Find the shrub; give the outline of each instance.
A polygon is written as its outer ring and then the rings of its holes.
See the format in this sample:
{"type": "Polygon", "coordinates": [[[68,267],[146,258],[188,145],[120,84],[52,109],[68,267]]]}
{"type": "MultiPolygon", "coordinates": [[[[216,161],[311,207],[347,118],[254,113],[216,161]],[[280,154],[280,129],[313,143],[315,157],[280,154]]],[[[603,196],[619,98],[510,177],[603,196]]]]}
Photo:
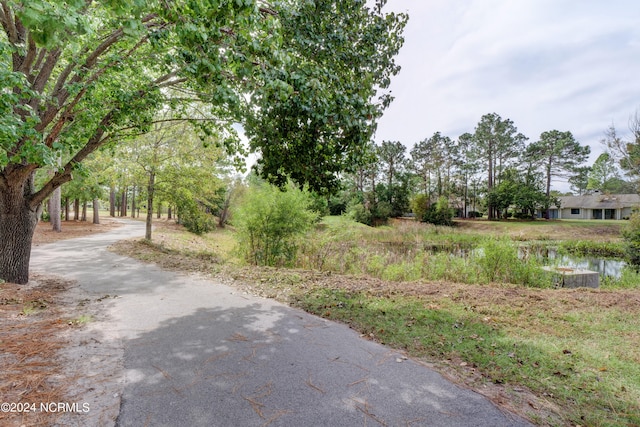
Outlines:
{"type": "Polygon", "coordinates": [[[391,214],[392,209],[389,203],[383,201],[375,203],[370,202],[366,203],[358,202],[351,204],[348,210],[348,214],[353,220],[371,226],[385,224],[391,214]]]}
{"type": "Polygon", "coordinates": [[[453,225],[453,217],[454,213],[452,208],[449,205],[448,200],[444,197],[440,197],[436,204],[429,207],[423,217],[423,221],[436,225],[440,225],[449,226],[453,225]]]}
{"type": "Polygon", "coordinates": [[[468,213],[468,218],[480,218],[484,215],[480,212],[476,211],[471,211],[469,212],[468,213]]]}
{"type": "Polygon", "coordinates": [[[189,191],[182,189],[176,191],[175,197],[176,201],[176,205],[178,209],[179,221],[189,232],[199,235],[212,231],[216,226],[214,217],[204,211],[204,207],[197,202],[189,191]]]}
{"type": "Polygon", "coordinates": [[[533,220],[536,218],[527,212],[516,212],[512,214],[515,219],[526,220],[533,220]]]}
{"type": "Polygon", "coordinates": [[[262,184],[250,189],[237,213],[235,223],[237,227],[240,251],[249,262],[256,265],[267,265],[272,266],[291,265],[295,260],[297,253],[297,244],[296,239],[312,227],[318,216],[310,208],[312,201],[308,193],[291,186],[284,191],[272,186],[262,184]]]}
{"type": "Polygon", "coordinates": [[[424,218],[426,213],[429,208],[429,199],[427,195],[423,194],[417,194],[411,201],[410,205],[413,213],[415,214],[416,218],[424,218]]]}
{"type": "Polygon", "coordinates": [[[622,234],[624,241],[624,247],[625,257],[627,261],[636,271],[640,270],[640,213],[634,212],[631,216],[628,223],[623,227],[622,234]]]}

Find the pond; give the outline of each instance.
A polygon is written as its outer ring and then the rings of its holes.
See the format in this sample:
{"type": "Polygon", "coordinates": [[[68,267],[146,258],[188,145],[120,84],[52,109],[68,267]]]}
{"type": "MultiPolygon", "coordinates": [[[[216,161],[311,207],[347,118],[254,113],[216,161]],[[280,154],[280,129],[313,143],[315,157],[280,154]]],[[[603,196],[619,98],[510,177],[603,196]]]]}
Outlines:
{"type": "Polygon", "coordinates": [[[544,251],[547,255],[541,257],[543,262],[547,265],[552,265],[595,271],[599,273],[603,277],[620,278],[623,270],[627,263],[618,259],[608,259],[593,257],[587,257],[558,254],[554,248],[548,248],[544,251]]]}
{"type": "MultiPolygon", "coordinates": [[[[551,247],[523,245],[519,247],[519,256],[522,258],[534,256],[545,265],[567,267],[575,269],[583,269],[597,272],[603,277],[620,278],[623,270],[626,265],[624,261],[617,259],[609,259],[593,257],[588,257],[559,254],[555,247],[551,247]]],[[[416,253],[416,251],[435,252],[444,252],[449,253],[455,256],[464,257],[479,253],[483,249],[473,248],[472,246],[463,244],[434,244],[398,242],[383,242],[384,247],[392,252],[405,256],[416,253]]]]}

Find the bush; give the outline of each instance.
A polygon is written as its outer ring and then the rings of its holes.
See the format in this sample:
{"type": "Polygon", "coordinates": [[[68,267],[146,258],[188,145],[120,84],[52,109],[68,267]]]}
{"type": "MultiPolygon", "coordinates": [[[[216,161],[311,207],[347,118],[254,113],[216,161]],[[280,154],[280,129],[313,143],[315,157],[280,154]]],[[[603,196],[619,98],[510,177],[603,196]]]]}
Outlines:
{"type": "Polygon", "coordinates": [[[176,205],[178,209],[179,222],[190,232],[199,235],[212,231],[216,226],[215,219],[212,215],[205,212],[203,207],[195,200],[189,191],[180,189],[175,193],[176,205]]]}
{"type": "Polygon", "coordinates": [[[469,212],[468,213],[468,218],[480,218],[484,215],[480,212],[476,211],[471,211],[469,212]]]}
{"type": "Polygon", "coordinates": [[[424,218],[425,215],[429,208],[429,199],[427,195],[423,194],[417,194],[411,201],[410,205],[413,213],[415,214],[416,218],[424,218]]]}
{"type": "Polygon", "coordinates": [[[536,218],[529,213],[525,212],[516,212],[512,214],[515,219],[526,220],[533,220],[536,218]]]}
{"type": "Polygon", "coordinates": [[[440,197],[436,204],[429,207],[422,218],[423,218],[423,222],[427,222],[435,225],[452,226],[453,222],[454,211],[449,205],[448,200],[444,197],[440,197]]]}
{"type": "Polygon", "coordinates": [[[390,204],[384,201],[374,203],[366,203],[358,202],[351,204],[348,210],[348,215],[355,221],[371,226],[380,225],[386,223],[392,212],[392,208],[390,204]]]}
{"type": "Polygon", "coordinates": [[[287,187],[285,192],[267,184],[262,184],[249,190],[237,212],[235,222],[237,228],[240,251],[249,262],[256,265],[278,266],[291,265],[295,260],[297,253],[297,237],[303,234],[312,227],[318,215],[309,209],[312,202],[310,195],[292,186],[287,187]]]}
{"type": "Polygon", "coordinates": [[[625,257],[630,266],[632,266],[636,271],[640,271],[640,213],[634,212],[631,216],[628,223],[623,227],[622,234],[624,241],[624,247],[625,257]]]}

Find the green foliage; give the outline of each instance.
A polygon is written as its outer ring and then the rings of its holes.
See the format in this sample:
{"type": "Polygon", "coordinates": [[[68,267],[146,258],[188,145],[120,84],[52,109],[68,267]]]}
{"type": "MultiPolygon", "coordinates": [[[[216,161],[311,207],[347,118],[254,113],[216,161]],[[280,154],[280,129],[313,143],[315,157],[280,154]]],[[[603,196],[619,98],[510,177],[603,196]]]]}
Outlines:
{"type": "Polygon", "coordinates": [[[311,189],[323,193],[335,192],[339,187],[339,172],[346,170],[353,170],[362,160],[375,128],[375,123],[392,99],[387,90],[391,79],[399,70],[393,59],[403,43],[402,32],[407,20],[405,14],[383,13],[379,7],[371,8],[364,1],[338,0],[334,1],[283,1],[275,3],[280,34],[278,50],[270,65],[260,69],[266,83],[257,87],[253,100],[261,107],[246,110],[255,114],[248,121],[245,127],[252,148],[262,152],[257,167],[261,175],[277,185],[285,185],[288,179],[308,184],[311,189]]]}
{"type": "Polygon", "coordinates": [[[640,271],[633,266],[623,268],[619,277],[607,276],[603,278],[600,284],[600,288],[605,289],[640,289],[640,271]]]}
{"type": "Polygon", "coordinates": [[[631,216],[629,220],[625,225],[622,231],[622,235],[624,240],[624,249],[627,262],[637,270],[640,270],[640,212],[635,211],[631,216]]]}
{"type": "Polygon", "coordinates": [[[347,212],[349,216],[357,222],[371,226],[375,226],[383,224],[388,220],[392,212],[392,207],[385,201],[378,201],[380,202],[364,203],[356,203],[349,206],[347,212]]]}
{"type": "Polygon", "coordinates": [[[423,221],[436,225],[449,226],[453,226],[453,221],[454,211],[449,205],[448,199],[442,195],[435,204],[430,206],[425,213],[422,218],[423,221]]]}
{"type": "Polygon", "coordinates": [[[309,193],[300,190],[290,185],[283,191],[271,185],[263,184],[252,188],[248,191],[242,204],[237,210],[234,223],[237,228],[240,251],[248,262],[257,265],[279,266],[290,265],[295,261],[297,253],[297,238],[309,230],[317,218],[317,213],[310,210],[311,200],[309,193]]]}
{"type": "Polygon", "coordinates": [[[497,282],[504,283],[521,284],[532,287],[550,287],[552,283],[550,275],[542,270],[535,258],[521,259],[518,255],[518,248],[508,238],[496,239],[491,238],[485,241],[481,246],[480,254],[475,256],[475,261],[480,268],[482,277],[488,282],[497,282]]]}
{"type": "Polygon", "coordinates": [[[416,218],[420,218],[420,219],[424,218],[429,208],[429,197],[425,194],[416,194],[412,199],[410,204],[412,212],[415,214],[416,218]]]}
{"type": "Polygon", "coordinates": [[[559,245],[559,252],[564,253],[581,256],[591,256],[617,258],[625,258],[625,249],[623,244],[616,242],[604,242],[580,240],[568,240],[566,241],[562,241],[559,245]]]}
{"type": "Polygon", "coordinates": [[[180,221],[185,227],[189,231],[195,234],[200,235],[212,231],[216,226],[213,216],[205,211],[205,207],[197,201],[194,195],[188,190],[184,188],[176,188],[174,195],[174,200],[177,208],[180,221]]]}

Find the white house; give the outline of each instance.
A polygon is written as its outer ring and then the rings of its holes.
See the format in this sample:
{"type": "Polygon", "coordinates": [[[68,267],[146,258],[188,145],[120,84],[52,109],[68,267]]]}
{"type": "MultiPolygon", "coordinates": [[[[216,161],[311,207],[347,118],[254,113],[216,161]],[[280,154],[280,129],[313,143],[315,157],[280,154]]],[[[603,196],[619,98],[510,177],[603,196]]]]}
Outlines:
{"type": "Polygon", "coordinates": [[[626,219],[630,216],[634,208],[640,208],[640,195],[636,194],[607,194],[597,191],[591,194],[579,196],[565,196],[559,197],[560,201],[560,209],[556,206],[552,206],[550,210],[550,218],[559,219],[616,219],[614,220],[626,219]]]}

